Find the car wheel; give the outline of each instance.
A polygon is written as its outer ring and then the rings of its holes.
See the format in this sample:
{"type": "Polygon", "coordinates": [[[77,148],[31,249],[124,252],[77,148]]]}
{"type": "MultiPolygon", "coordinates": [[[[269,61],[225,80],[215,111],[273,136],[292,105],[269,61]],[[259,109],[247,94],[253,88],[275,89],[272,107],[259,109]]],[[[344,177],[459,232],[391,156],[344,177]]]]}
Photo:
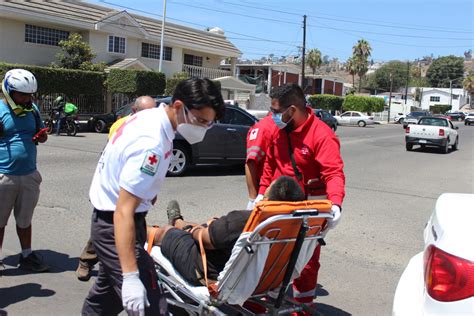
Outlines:
{"type": "Polygon", "coordinates": [[[365,127],[366,126],[366,122],[362,120],[361,119],[358,123],[358,126],[361,127],[365,127]]]}
{"type": "Polygon", "coordinates": [[[189,166],[190,162],[188,149],[184,145],[180,143],[176,143],[172,151],[172,155],[169,168],[167,174],[170,176],[181,176],[186,171],[189,166]]]}
{"type": "Polygon", "coordinates": [[[401,124],[403,124],[404,120],[402,117],[401,119],[399,119],[398,123],[401,124]]]}
{"type": "Polygon", "coordinates": [[[408,151],[412,151],[413,147],[413,144],[407,143],[406,146],[406,150],[408,151]]]}
{"type": "Polygon", "coordinates": [[[459,149],[459,137],[456,137],[456,141],[455,142],[452,146],[453,151],[455,151],[459,149]]]}
{"type": "Polygon", "coordinates": [[[445,146],[443,149],[443,153],[447,154],[448,152],[449,154],[449,140],[448,138],[445,146]]]}
{"type": "Polygon", "coordinates": [[[97,120],[94,124],[94,131],[98,133],[104,133],[106,130],[106,125],[105,121],[101,120],[97,120]]]}

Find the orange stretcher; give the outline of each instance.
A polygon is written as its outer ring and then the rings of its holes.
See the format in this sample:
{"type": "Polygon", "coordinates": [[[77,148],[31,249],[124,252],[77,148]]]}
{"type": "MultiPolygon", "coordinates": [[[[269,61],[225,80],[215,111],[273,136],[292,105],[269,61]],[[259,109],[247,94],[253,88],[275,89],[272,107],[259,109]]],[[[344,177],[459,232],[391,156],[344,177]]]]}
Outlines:
{"type": "Polygon", "coordinates": [[[254,312],[243,306],[246,301],[262,306],[264,311],[259,311],[258,315],[283,315],[304,310],[310,312],[304,304],[299,304],[286,295],[288,287],[295,278],[299,276],[304,267],[311,257],[318,243],[324,244],[323,240],[328,230],[328,222],[332,219],[331,210],[332,203],[327,200],[308,200],[299,202],[286,202],[264,201],[256,205],[233,249],[231,256],[224,269],[219,275],[217,282],[208,286],[193,286],[187,283],[176,271],[157,246],[152,247],[151,254],[157,265],[157,272],[161,283],[165,289],[168,304],[184,310],[191,315],[223,315],[237,313],[245,315],[256,315],[254,312]]]}

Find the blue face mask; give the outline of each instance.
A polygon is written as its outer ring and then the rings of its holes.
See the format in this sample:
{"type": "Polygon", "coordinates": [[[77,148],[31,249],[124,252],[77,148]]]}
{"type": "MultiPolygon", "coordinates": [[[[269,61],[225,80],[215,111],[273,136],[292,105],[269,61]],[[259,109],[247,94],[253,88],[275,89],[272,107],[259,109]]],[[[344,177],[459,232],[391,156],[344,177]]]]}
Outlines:
{"type": "Polygon", "coordinates": [[[287,125],[292,119],[292,118],[287,122],[283,122],[282,119],[283,114],[287,112],[289,109],[288,107],[288,109],[281,113],[276,113],[272,112],[272,118],[274,122],[277,126],[280,129],[284,129],[287,125]]]}

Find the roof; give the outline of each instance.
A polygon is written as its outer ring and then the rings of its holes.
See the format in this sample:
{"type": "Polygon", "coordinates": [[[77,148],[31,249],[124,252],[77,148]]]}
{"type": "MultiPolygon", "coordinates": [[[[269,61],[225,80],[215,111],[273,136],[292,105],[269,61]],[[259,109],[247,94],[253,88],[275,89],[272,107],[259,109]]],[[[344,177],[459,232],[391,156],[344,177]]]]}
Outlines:
{"type": "Polygon", "coordinates": [[[212,80],[215,81],[219,81],[221,84],[221,89],[225,89],[242,91],[246,91],[250,92],[255,93],[256,87],[256,85],[246,83],[232,76],[224,76],[226,77],[222,77],[218,78],[212,80]]]}
{"type": "MultiPolygon", "coordinates": [[[[22,18],[31,21],[41,21],[80,29],[99,30],[105,26],[114,26],[132,29],[142,37],[159,42],[161,35],[161,20],[151,18],[89,3],[84,1],[63,0],[40,1],[36,0],[30,1],[12,0],[10,1],[0,1],[0,16],[16,19],[22,18]]],[[[242,53],[226,37],[218,32],[211,32],[192,28],[172,23],[166,22],[165,29],[165,44],[169,45],[173,44],[182,47],[211,53],[225,57],[239,57],[242,53]]]]}
{"type": "Polygon", "coordinates": [[[108,64],[108,66],[105,71],[107,72],[111,69],[128,69],[133,68],[137,69],[150,71],[151,69],[144,64],[139,60],[136,58],[128,58],[124,59],[119,59],[115,60],[108,64]]]}

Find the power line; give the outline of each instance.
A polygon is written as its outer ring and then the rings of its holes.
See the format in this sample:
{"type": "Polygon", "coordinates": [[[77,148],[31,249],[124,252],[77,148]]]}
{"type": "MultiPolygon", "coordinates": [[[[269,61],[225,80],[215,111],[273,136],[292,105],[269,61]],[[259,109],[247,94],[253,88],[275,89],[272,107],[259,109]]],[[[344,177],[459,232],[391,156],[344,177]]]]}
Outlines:
{"type": "MultiPolygon", "coordinates": [[[[356,19],[350,20],[352,19],[342,16],[324,14],[322,15],[333,16],[339,19],[327,18],[323,16],[319,15],[311,15],[309,14],[306,16],[315,18],[331,20],[357,24],[361,24],[379,26],[383,27],[404,29],[415,30],[420,30],[433,32],[456,33],[461,33],[472,34],[472,31],[468,31],[456,29],[449,29],[438,27],[428,27],[421,25],[412,24],[411,26],[419,26],[419,28],[389,24],[379,21],[372,20],[372,22],[380,22],[378,23],[369,23],[365,21],[371,21],[364,18],[364,22],[357,22],[356,19]]],[[[259,7],[254,5],[242,4],[240,3],[238,4],[226,1],[222,1],[220,2],[236,6],[251,8],[267,11],[280,13],[290,15],[302,16],[304,13],[294,13],[295,11],[292,12],[273,9],[266,7],[259,7]]],[[[410,25],[409,23],[404,25],[410,25]]]]}

